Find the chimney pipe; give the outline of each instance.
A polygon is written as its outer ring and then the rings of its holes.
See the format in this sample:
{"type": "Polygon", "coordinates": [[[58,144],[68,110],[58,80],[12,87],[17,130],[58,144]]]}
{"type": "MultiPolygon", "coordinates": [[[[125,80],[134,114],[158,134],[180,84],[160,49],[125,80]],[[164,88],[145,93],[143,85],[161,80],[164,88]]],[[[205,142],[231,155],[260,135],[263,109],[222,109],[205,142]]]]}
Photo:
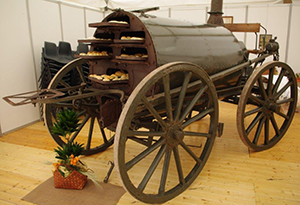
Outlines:
{"type": "Polygon", "coordinates": [[[223,0],[212,0],[211,3],[211,11],[207,13],[211,14],[210,15],[210,16],[207,22],[208,24],[221,25],[223,26],[224,24],[222,16],[223,12],[222,11],[223,4],[223,0]]]}

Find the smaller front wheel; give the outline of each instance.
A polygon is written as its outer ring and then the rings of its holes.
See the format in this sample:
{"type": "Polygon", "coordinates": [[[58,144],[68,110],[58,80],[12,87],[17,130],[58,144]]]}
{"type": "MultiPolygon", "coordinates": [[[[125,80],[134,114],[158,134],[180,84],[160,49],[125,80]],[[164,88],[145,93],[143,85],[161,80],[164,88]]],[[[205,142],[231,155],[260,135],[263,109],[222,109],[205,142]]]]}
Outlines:
{"type": "MultiPolygon", "coordinates": [[[[70,139],[75,142],[83,143],[85,148],[83,152],[84,155],[92,155],[104,151],[114,143],[114,133],[106,128],[104,129],[100,127],[99,120],[100,116],[98,115],[100,106],[95,96],[89,97],[78,100],[71,100],[64,102],[53,103],[45,104],[44,111],[45,123],[50,134],[59,146],[63,146],[66,142],[61,136],[52,133],[52,128],[56,120],[56,116],[59,111],[65,109],[73,109],[78,112],[80,119],[80,125],[77,131],[73,133],[70,139]]],[[[48,89],[63,89],[74,88],[71,90],[65,90],[64,93],[65,93],[64,97],[71,97],[80,94],[84,94],[84,90],[81,85],[85,85],[85,88],[89,88],[90,84],[88,78],[87,78],[89,71],[87,60],[78,58],[65,65],[54,77],[49,85],[48,89]]]]}
{"type": "Polygon", "coordinates": [[[268,149],[274,146],[284,136],[290,125],[294,116],[297,102],[297,83],[294,72],[292,70],[287,64],[280,62],[269,62],[256,69],[247,81],[242,92],[239,102],[237,112],[237,126],[240,137],[244,144],[254,151],[260,151],[268,149]],[[274,74],[279,70],[279,75],[274,74]]]}

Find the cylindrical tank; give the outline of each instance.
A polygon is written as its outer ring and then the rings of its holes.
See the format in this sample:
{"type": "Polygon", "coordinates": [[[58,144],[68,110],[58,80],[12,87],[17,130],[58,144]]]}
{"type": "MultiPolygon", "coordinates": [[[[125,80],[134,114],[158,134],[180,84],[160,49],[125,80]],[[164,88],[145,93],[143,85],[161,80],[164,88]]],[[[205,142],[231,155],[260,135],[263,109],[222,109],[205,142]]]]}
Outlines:
{"type": "MultiPolygon", "coordinates": [[[[125,84],[95,83],[94,87],[101,89],[123,89],[128,96],[140,81],[153,70],[160,66],[170,62],[183,61],[194,63],[205,69],[209,75],[217,73],[226,69],[244,62],[247,60],[245,46],[237,40],[233,34],[224,27],[205,24],[197,25],[185,21],[175,20],[167,18],[161,18],[143,14],[137,15],[129,12],[121,11],[111,13],[102,22],[90,24],[89,26],[97,28],[94,36],[98,39],[108,38],[112,39],[112,44],[91,43],[91,50],[101,51],[103,49],[111,53],[111,58],[107,59],[95,59],[90,61],[91,74],[100,74],[109,73],[119,70],[125,70],[129,75],[129,81],[125,84]],[[135,53],[141,53],[146,54],[147,58],[143,59],[127,58],[123,58],[122,55],[127,55],[134,56],[135,53]],[[134,37],[139,37],[145,40],[139,42],[121,39],[125,36],[134,37]]],[[[242,72],[240,71],[215,82],[216,89],[229,87],[236,84],[242,72]]]]}

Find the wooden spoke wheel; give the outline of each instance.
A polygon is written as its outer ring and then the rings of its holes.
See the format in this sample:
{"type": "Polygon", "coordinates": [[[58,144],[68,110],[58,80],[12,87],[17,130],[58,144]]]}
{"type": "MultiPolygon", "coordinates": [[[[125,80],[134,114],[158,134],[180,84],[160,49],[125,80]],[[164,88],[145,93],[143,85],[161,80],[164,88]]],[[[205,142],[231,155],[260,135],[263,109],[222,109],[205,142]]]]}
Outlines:
{"type": "MultiPolygon", "coordinates": [[[[70,138],[72,141],[76,141],[80,143],[84,143],[85,148],[83,152],[84,155],[89,155],[104,151],[113,144],[115,134],[107,129],[101,129],[99,122],[99,104],[94,96],[76,100],[72,100],[65,102],[46,104],[44,108],[44,113],[45,123],[51,135],[58,145],[63,146],[66,142],[61,136],[56,135],[51,132],[56,116],[57,112],[62,109],[73,109],[77,111],[80,117],[81,123],[78,131],[74,132],[70,138]]],[[[90,88],[90,83],[87,77],[89,72],[87,61],[83,59],[78,58],[64,66],[54,77],[50,83],[47,89],[66,89],[64,97],[71,97],[85,92],[86,88],[90,88]]]]}
{"type": "Polygon", "coordinates": [[[114,155],[117,171],[122,181],[124,188],[139,200],[148,203],[162,203],[175,197],[189,187],[199,174],[203,168],[210,154],[215,139],[218,122],[218,101],[216,91],[214,86],[206,72],[201,68],[193,64],[181,62],[177,62],[164,65],[154,70],[143,79],[134,90],[128,99],[123,109],[117,125],[114,151],[114,155]]]}
{"type": "Polygon", "coordinates": [[[292,121],[295,112],[297,100],[297,82],[293,71],[287,64],[280,62],[269,62],[256,69],[247,81],[241,95],[238,106],[237,113],[237,126],[240,137],[244,144],[254,151],[259,151],[268,149],[274,146],[284,135],[288,129],[292,121]],[[278,75],[274,74],[278,71],[278,75]]]}

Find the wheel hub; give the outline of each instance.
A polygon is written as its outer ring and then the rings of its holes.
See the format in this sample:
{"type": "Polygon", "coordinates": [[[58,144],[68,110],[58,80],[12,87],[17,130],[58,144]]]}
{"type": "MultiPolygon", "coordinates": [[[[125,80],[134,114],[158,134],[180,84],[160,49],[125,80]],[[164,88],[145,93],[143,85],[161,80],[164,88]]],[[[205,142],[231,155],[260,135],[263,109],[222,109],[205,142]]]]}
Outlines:
{"type": "Polygon", "coordinates": [[[271,114],[273,112],[279,112],[280,110],[280,106],[275,103],[273,99],[269,99],[265,101],[264,105],[264,109],[266,113],[267,114],[271,114]]]}
{"type": "Polygon", "coordinates": [[[176,146],[181,142],[182,142],[182,141],[184,137],[184,133],[181,127],[177,124],[172,124],[174,125],[171,125],[167,131],[166,138],[167,145],[171,148],[175,147],[176,146]]]}

